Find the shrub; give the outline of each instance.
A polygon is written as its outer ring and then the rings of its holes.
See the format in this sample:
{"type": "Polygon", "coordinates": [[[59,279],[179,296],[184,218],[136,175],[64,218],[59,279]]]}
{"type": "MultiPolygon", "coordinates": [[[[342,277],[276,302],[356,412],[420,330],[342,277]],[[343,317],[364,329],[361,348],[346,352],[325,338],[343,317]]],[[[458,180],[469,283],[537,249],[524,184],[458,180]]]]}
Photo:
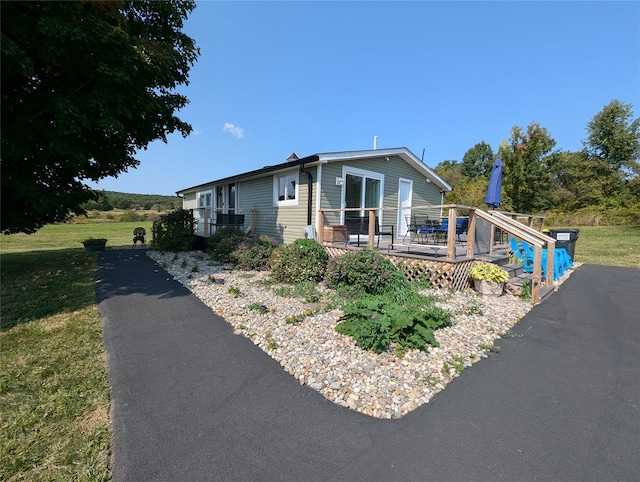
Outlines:
{"type": "Polygon", "coordinates": [[[125,212],[124,212],[120,218],[121,223],[122,222],[143,222],[147,220],[147,216],[146,213],[139,213],[135,211],[130,210],[125,212]]]}
{"type": "Polygon", "coordinates": [[[225,263],[235,262],[233,254],[240,245],[245,239],[245,237],[241,229],[233,226],[226,226],[210,236],[207,243],[212,258],[217,261],[225,263]]]}
{"type": "Polygon", "coordinates": [[[153,238],[151,242],[152,247],[164,251],[187,251],[192,250],[196,240],[195,231],[195,222],[190,211],[180,209],[161,216],[160,219],[154,222],[152,228],[152,234],[153,238]]]}
{"type": "Polygon", "coordinates": [[[294,243],[276,248],[273,252],[269,262],[272,272],[272,277],[278,281],[289,283],[295,283],[305,281],[319,281],[323,279],[325,274],[328,256],[323,247],[316,241],[312,239],[297,239],[294,243]]]}
{"type": "Polygon", "coordinates": [[[258,238],[248,238],[243,241],[233,253],[232,256],[237,264],[238,268],[244,270],[265,270],[269,268],[269,260],[274,250],[277,246],[277,242],[273,238],[263,235],[258,238]]]}
{"type": "Polygon", "coordinates": [[[437,307],[422,308],[402,306],[385,297],[377,296],[365,296],[365,297],[347,304],[342,309],[344,313],[342,320],[336,327],[336,331],[353,337],[356,343],[363,349],[379,353],[387,349],[391,342],[396,343],[396,350],[400,353],[410,349],[426,350],[428,345],[435,347],[439,346],[433,334],[433,330],[451,325],[450,313],[437,307]]]}
{"type": "Polygon", "coordinates": [[[404,291],[408,284],[402,272],[386,258],[375,250],[369,249],[365,249],[358,251],[352,252],[333,259],[328,264],[326,277],[327,285],[347,294],[355,294],[359,293],[378,294],[391,291],[400,290],[404,291]]]}

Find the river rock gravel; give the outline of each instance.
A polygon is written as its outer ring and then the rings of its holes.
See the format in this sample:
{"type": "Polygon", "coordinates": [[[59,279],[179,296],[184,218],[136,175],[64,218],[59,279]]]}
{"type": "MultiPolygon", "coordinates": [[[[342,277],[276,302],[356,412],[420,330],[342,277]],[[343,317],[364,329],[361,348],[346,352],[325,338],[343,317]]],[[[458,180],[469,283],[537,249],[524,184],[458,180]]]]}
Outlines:
{"type": "MultiPolygon", "coordinates": [[[[192,252],[174,254],[148,250],[148,256],[167,272],[231,325],[235,333],[247,337],[273,358],[299,382],[319,392],[332,402],[375,418],[389,419],[398,418],[426,403],[466,368],[499,350],[495,340],[508,332],[533,306],[531,302],[508,294],[498,297],[484,297],[473,291],[457,291],[427,290],[423,293],[437,297],[439,306],[452,312],[452,326],[433,332],[441,347],[431,347],[426,351],[411,350],[399,357],[392,348],[379,355],[360,349],[351,338],[334,331],[342,312],[338,309],[321,309],[318,303],[306,303],[300,298],[287,294],[287,288],[270,281],[269,272],[239,271],[212,261],[207,254],[192,252]]],[[[561,283],[571,273],[570,269],[557,284],[561,283]]]]}

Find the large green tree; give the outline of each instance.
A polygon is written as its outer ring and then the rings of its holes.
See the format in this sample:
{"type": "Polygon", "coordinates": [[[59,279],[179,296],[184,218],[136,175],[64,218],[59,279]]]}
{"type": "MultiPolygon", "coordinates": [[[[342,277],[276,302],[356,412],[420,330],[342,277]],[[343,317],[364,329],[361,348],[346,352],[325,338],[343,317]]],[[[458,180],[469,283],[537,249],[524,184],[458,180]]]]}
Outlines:
{"type": "Polygon", "coordinates": [[[556,143],[549,132],[537,122],[532,122],[525,131],[520,127],[516,126],[512,128],[509,142],[503,142],[499,149],[499,155],[502,159],[504,168],[503,183],[504,191],[512,202],[512,206],[515,211],[525,213],[532,213],[549,207],[552,190],[552,177],[545,165],[544,160],[545,156],[552,150],[556,143]]]}
{"type": "Polygon", "coordinates": [[[597,177],[602,186],[604,196],[610,198],[623,196],[629,193],[631,186],[635,185],[640,174],[640,118],[633,119],[632,105],[613,100],[608,104],[587,124],[587,139],[583,142],[589,163],[589,168],[597,177]]]}
{"type": "Polygon", "coordinates": [[[483,142],[477,144],[466,152],[462,161],[462,174],[468,178],[489,177],[491,172],[492,166],[495,159],[491,146],[483,141],[483,142]]]}
{"type": "Polygon", "coordinates": [[[158,138],[166,142],[168,134],[176,131],[186,137],[192,128],[174,114],[188,103],[187,97],[175,91],[178,86],[188,84],[188,74],[199,53],[194,40],[182,32],[183,22],[195,7],[194,0],[171,0],[167,1],[141,1],[1,2],[2,103],[1,214],[0,229],[5,234],[20,232],[32,233],[47,223],[63,221],[73,214],[82,214],[81,204],[96,197],[84,182],[117,175],[138,165],[136,152],[158,138]]]}

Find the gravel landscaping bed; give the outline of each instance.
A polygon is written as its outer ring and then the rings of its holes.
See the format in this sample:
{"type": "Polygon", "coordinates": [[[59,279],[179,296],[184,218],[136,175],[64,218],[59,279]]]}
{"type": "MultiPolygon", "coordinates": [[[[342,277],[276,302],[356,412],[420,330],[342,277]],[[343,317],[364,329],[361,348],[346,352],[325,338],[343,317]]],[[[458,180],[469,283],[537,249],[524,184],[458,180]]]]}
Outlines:
{"type": "MultiPolygon", "coordinates": [[[[236,333],[247,337],[281,364],[283,368],[300,382],[323,394],[330,401],[376,418],[399,418],[425,403],[468,367],[499,349],[493,342],[507,332],[532,308],[531,302],[506,294],[499,297],[484,297],[473,291],[454,292],[427,290],[423,293],[437,297],[439,306],[452,312],[452,326],[433,332],[441,347],[422,352],[413,349],[400,357],[391,349],[379,355],[361,350],[350,337],[339,333],[334,329],[342,315],[340,309],[324,310],[317,304],[304,303],[300,298],[280,296],[273,291],[277,285],[265,283],[269,278],[269,272],[250,272],[233,270],[230,266],[216,265],[205,255],[195,252],[174,254],[148,251],[148,255],[217,314],[233,326],[236,333]]],[[[570,275],[570,269],[557,285],[570,275]]]]}

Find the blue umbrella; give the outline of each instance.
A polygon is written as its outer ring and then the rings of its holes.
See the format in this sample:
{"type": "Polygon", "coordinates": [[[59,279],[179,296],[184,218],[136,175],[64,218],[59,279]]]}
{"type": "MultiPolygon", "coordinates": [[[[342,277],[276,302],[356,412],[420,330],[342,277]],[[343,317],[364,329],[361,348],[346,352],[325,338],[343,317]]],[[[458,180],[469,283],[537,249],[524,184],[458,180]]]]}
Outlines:
{"type": "Polygon", "coordinates": [[[497,158],[492,167],[491,174],[487,191],[487,194],[484,202],[490,207],[495,209],[499,207],[501,203],[502,172],[503,168],[501,159],[497,158]]]}

